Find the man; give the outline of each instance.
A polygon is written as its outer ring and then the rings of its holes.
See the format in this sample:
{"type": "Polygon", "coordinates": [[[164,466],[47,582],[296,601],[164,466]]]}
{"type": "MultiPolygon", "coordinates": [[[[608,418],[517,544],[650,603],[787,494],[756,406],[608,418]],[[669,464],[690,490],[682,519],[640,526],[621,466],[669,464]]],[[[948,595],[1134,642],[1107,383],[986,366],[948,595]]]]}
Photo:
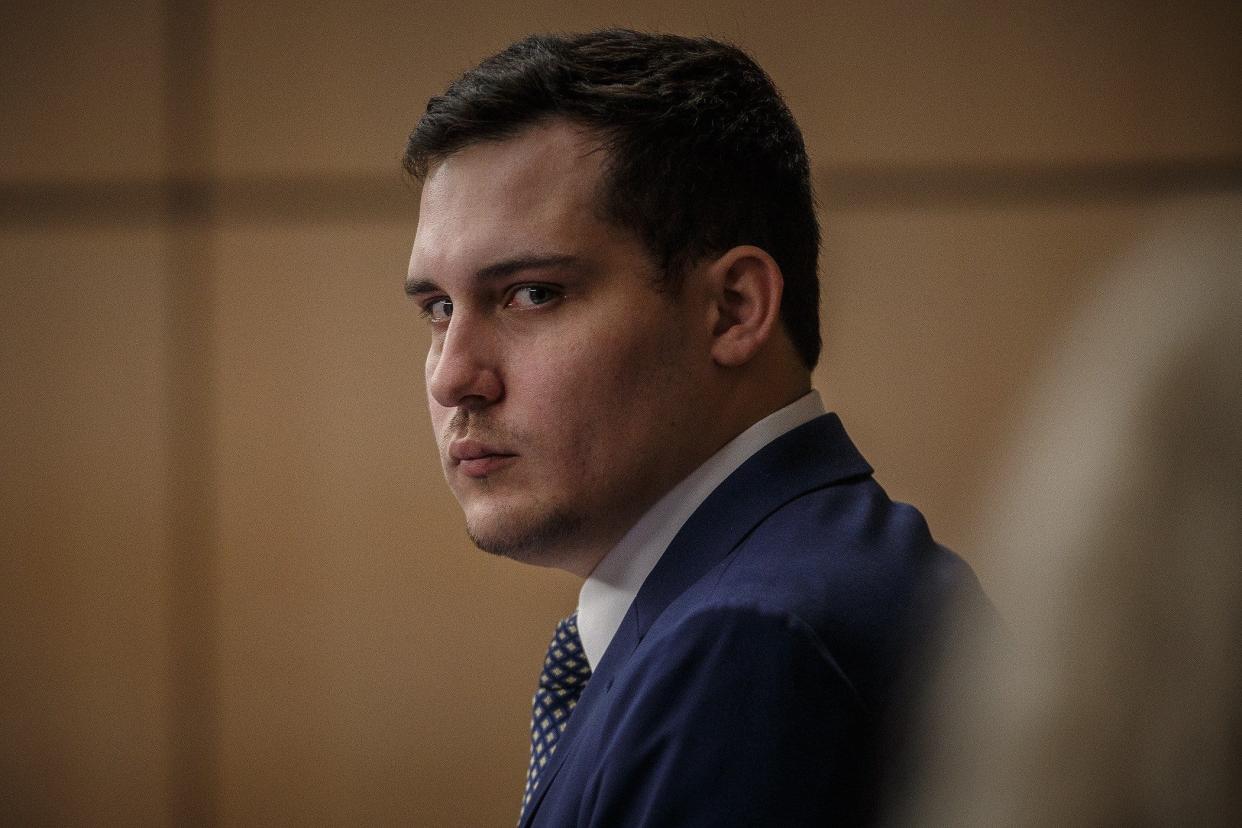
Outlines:
{"type": "Polygon", "coordinates": [[[430,102],[407,147],[406,167],[424,185],[406,289],[432,327],[425,382],[445,472],[475,543],[484,550],[585,577],[577,612],[558,627],[537,690],[523,825],[784,825],[872,819],[912,659],[929,645],[932,609],[954,588],[978,591],[968,567],[932,541],[918,512],[888,500],[834,415],[826,414],[809,381],[819,354],[817,261],[819,236],[802,136],[768,77],[741,51],[709,40],[608,31],[579,36],[526,38],[483,62],[430,102]]]}

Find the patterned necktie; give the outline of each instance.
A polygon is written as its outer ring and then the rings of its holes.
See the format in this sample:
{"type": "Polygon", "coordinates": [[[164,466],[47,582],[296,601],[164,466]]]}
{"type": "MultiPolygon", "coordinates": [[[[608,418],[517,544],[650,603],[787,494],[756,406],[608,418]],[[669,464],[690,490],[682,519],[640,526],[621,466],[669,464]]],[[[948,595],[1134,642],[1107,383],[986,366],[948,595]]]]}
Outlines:
{"type": "Polygon", "coordinates": [[[557,740],[564,731],[591,672],[590,666],[584,654],[577,626],[576,611],[559,623],[550,643],[533,701],[531,727],[531,757],[525,784],[520,822],[539,783],[539,775],[555,751],[557,740]]]}

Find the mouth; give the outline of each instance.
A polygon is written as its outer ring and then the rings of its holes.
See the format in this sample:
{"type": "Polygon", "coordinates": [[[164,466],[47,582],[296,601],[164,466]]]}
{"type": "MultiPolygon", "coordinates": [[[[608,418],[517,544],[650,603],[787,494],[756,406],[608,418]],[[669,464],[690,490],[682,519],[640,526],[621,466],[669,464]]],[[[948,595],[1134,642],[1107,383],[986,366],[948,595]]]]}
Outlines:
{"type": "Polygon", "coordinates": [[[477,479],[486,477],[510,465],[516,459],[517,455],[472,439],[460,439],[452,442],[449,447],[449,457],[452,464],[468,477],[477,479]]]}

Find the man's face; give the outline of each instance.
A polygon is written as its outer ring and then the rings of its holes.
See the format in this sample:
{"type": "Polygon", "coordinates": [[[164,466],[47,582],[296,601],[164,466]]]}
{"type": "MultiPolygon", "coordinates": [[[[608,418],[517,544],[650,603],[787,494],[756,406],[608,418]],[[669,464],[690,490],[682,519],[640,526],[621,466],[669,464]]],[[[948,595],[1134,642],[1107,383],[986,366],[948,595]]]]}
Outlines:
{"type": "Polygon", "coordinates": [[[592,135],[562,121],[530,128],[513,138],[471,146],[435,165],[425,181],[407,288],[428,319],[433,333],[425,365],[428,402],[447,481],[463,509],[469,533],[481,549],[585,574],[645,510],[716,447],[704,447],[695,420],[705,415],[700,393],[711,367],[707,309],[692,273],[680,293],[659,292],[652,258],[636,236],[599,219],[598,188],[605,155],[592,135]]]}

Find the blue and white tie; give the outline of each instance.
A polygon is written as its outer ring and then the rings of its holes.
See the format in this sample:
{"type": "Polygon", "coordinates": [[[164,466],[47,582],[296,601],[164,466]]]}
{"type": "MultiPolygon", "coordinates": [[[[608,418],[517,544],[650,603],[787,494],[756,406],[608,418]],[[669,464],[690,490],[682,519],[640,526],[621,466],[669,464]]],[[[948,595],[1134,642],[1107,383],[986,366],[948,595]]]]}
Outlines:
{"type": "Polygon", "coordinates": [[[587,681],[591,674],[591,669],[583,651],[575,612],[559,623],[550,643],[533,701],[531,727],[531,756],[523,796],[521,821],[538,786],[540,773],[550,760],[587,681]]]}

